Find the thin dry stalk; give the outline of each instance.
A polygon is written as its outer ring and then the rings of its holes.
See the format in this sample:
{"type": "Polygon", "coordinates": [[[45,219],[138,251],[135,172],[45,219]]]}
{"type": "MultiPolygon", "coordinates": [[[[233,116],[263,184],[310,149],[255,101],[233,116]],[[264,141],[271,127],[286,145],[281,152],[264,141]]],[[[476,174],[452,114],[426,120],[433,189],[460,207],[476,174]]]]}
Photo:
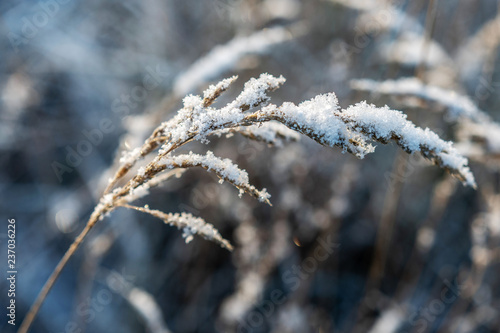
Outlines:
{"type": "Polygon", "coordinates": [[[434,29],[437,10],[437,0],[430,0],[427,10],[425,26],[425,38],[424,42],[422,46],[420,63],[416,69],[415,76],[425,82],[425,67],[426,59],[428,55],[430,43],[434,29]]]}
{"type": "Polygon", "coordinates": [[[95,225],[99,219],[100,212],[94,211],[82,232],[78,235],[64,255],[50,276],[37,297],[20,326],[18,333],[27,333],[33,322],[45,299],[60,275],[69,260],[80,246],[90,231],[95,225]]]}

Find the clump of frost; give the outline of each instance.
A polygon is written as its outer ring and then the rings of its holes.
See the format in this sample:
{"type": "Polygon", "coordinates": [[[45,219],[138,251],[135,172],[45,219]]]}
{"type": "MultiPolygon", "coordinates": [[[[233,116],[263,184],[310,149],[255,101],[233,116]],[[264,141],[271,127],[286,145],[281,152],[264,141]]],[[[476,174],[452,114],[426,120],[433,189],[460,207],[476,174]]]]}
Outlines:
{"type": "MultiPolygon", "coordinates": [[[[160,154],[164,154],[175,144],[192,138],[203,142],[207,142],[207,136],[217,130],[232,127],[242,121],[245,116],[244,111],[261,104],[269,102],[268,92],[276,89],[286,81],[282,76],[277,78],[268,74],[261,74],[257,79],[253,78],[246,82],[242,91],[236,99],[220,109],[204,106],[203,100],[200,96],[189,95],[183,99],[184,106],[172,120],[162,124],[162,132],[171,139],[165,143],[160,150],[160,154]]],[[[210,89],[208,93],[214,90],[210,89]]]]}
{"type": "Polygon", "coordinates": [[[270,99],[266,92],[275,90],[285,83],[286,79],[282,76],[277,78],[269,74],[265,73],[260,75],[258,79],[252,78],[245,83],[243,91],[241,93],[233,102],[228,105],[229,108],[242,108],[240,107],[250,108],[254,107],[262,103],[267,103],[270,99]]]}
{"type": "Polygon", "coordinates": [[[158,210],[150,209],[146,206],[142,207],[123,205],[125,207],[149,214],[163,220],[167,224],[172,225],[183,231],[183,236],[187,243],[191,241],[194,234],[201,236],[209,241],[213,241],[225,248],[232,250],[232,246],[227,240],[223,238],[215,227],[201,218],[193,216],[192,214],[183,212],[181,213],[165,213],[158,210]]]}
{"type": "Polygon", "coordinates": [[[232,77],[224,79],[216,84],[211,85],[203,92],[204,98],[209,98],[214,95],[217,91],[225,91],[230,85],[232,83],[237,79],[237,75],[232,77]]]}
{"type": "Polygon", "coordinates": [[[237,76],[232,76],[232,77],[224,79],[216,84],[210,85],[203,93],[204,99],[203,97],[204,105],[205,107],[210,105],[222,92],[226,91],[229,87],[237,78],[237,76]]]}
{"type": "Polygon", "coordinates": [[[386,142],[392,139],[405,150],[410,153],[421,152],[425,157],[429,158],[441,166],[446,168],[456,173],[466,185],[475,187],[476,185],[474,178],[468,166],[468,162],[453,146],[452,142],[441,140],[438,135],[427,128],[423,129],[415,126],[412,122],[408,121],[406,115],[399,111],[391,110],[386,106],[382,108],[378,108],[365,102],[361,102],[342,111],[342,117],[352,124],[353,127],[360,130],[364,133],[368,134],[377,141],[386,142]]]}
{"type": "Polygon", "coordinates": [[[135,162],[136,160],[140,158],[141,154],[141,150],[140,148],[136,148],[131,151],[126,152],[128,151],[123,152],[122,156],[120,159],[120,163],[123,164],[131,164],[135,162]]]}
{"type": "Polygon", "coordinates": [[[317,96],[310,100],[305,101],[298,105],[293,103],[285,102],[279,108],[275,105],[270,105],[262,109],[263,114],[281,122],[293,130],[300,132],[312,138],[320,143],[331,147],[335,146],[339,146],[361,158],[366,154],[375,151],[372,145],[366,143],[365,136],[361,133],[350,130],[342,119],[338,117],[339,107],[337,98],[334,93],[330,93],[317,96]]]}
{"type": "Polygon", "coordinates": [[[142,177],[143,176],[145,175],[146,169],[144,167],[140,167],[137,172],[137,175],[142,177]]]}
{"type": "Polygon", "coordinates": [[[238,185],[248,184],[249,180],[247,172],[241,169],[229,159],[222,159],[214,155],[210,150],[205,155],[195,154],[192,151],[187,154],[167,157],[160,161],[166,164],[170,167],[181,166],[186,163],[195,166],[201,166],[205,168],[209,171],[215,171],[222,178],[238,185]]]}
{"type": "Polygon", "coordinates": [[[201,218],[195,217],[188,213],[184,213],[166,214],[165,222],[174,225],[183,230],[183,239],[184,237],[187,244],[193,239],[193,235],[197,234],[208,240],[216,241],[226,248],[230,249],[232,248],[228,242],[224,239],[222,237],[214,226],[206,222],[201,218]]]}

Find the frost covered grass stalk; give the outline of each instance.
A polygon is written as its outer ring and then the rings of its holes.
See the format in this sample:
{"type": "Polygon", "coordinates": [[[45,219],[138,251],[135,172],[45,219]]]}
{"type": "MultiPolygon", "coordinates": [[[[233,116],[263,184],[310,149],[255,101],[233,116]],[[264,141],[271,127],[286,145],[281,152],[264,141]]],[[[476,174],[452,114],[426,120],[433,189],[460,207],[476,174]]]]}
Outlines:
{"type": "Polygon", "coordinates": [[[233,67],[243,56],[251,54],[259,54],[267,52],[270,47],[282,43],[302,35],[305,28],[302,24],[298,23],[287,28],[279,26],[258,31],[248,36],[242,36],[236,37],[225,44],[217,46],[204,56],[191,65],[187,70],[179,75],[175,80],[173,88],[173,93],[181,97],[194,90],[201,84],[215,78],[223,72],[233,67]]]}
{"type": "Polygon", "coordinates": [[[249,80],[236,98],[225,106],[218,108],[212,106],[218,97],[236,80],[236,76],[223,80],[204,91],[203,96],[188,95],[183,101],[184,105],[172,119],[160,124],[142,146],[124,154],[120,161],[121,165],[115,173],[86,225],[65,254],[47,281],[21,325],[19,332],[27,332],[43,302],[62,270],[97,222],[119,207],[136,210],[156,217],[182,230],[187,243],[196,235],[217,243],[224,248],[232,251],[232,246],[213,226],[202,219],[186,213],[166,213],[159,210],[133,205],[134,201],[148,194],[149,189],[175,176],[180,177],[185,169],[198,167],[217,174],[221,182],[227,181],[239,190],[239,195],[246,193],[262,202],[270,204],[270,194],[265,189],[258,189],[250,183],[248,173],[228,159],[221,158],[208,151],[204,154],[176,154],[177,149],[193,141],[208,142],[211,136],[232,135],[238,133],[248,138],[274,144],[280,143],[282,139],[297,140],[297,132],[307,136],[324,146],[337,147],[360,158],[375,151],[374,142],[388,143],[392,141],[408,153],[419,153],[437,165],[443,168],[462,181],[464,185],[475,187],[474,178],[467,165],[468,161],[457,152],[452,143],[441,140],[433,131],[417,127],[407,119],[403,113],[385,107],[379,108],[363,102],[341,110],[335,93],[319,95],[298,105],[286,102],[281,105],[270,104],[268,93],[277,89],[286,81],[282,78],[263,73],[259,78],[249,80]],[[137,164],[156,150],[155,155],[150,162],[137,168],[137,164]],[[126,180],[126,176],[136,169],[135,174],[126,180]]]}
{"type": "Polygon", "coordinates": [[[494,157],[500,155],[500,125],[496,122],[485,112],[478,108],[474,102],[466,95],[462,95],[454,91],[431,85],[425,84],[417,78],[403,78],[395,80],[375,81],[367,79],[351,80],[350,85],[353,90],[364,91],[389,96],[393,98],[397,96],[416,98],[440,108],[445,107],[447,116],[445,120],[459,124],[459,128],[457,132],[458,140],[458,147],[461,152],[468,157],[475,160],[483,160],[488,157],[494,157]],[[482,149],[477,146],[484,146],[482,149]]]}

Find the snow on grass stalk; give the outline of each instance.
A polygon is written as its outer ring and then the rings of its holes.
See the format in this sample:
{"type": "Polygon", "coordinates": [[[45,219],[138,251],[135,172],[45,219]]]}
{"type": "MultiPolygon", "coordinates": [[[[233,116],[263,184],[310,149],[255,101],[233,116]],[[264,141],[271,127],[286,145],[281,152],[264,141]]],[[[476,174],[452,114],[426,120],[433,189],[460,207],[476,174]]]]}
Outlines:
{"type": "Polygon", "coordinates": [[[183,99],[184,106],[172,119],[159,125],[141,148],[136,148],[123,160],[124,168],[110,184],[115,184],[118,178],[122,178],[135,163],[159,147],[157,156],[149,163],[138,169],[137,173],[124,186],[116,188],[106,196],[106,207],[126,204],[147,194],[150,187],[168,179],[170,176],[161,176],[166,169],[184,169],[194,167],[201,167],[216,174],[223,181],[227,181],[239,189],[241,194],[246,192],[261,201],[270,204],[269,200],[270,196],[265,189],[259,190],[250,184],[247,172],[241,169],[229,159],[221,159],[209,151],[205,154],[187,154],[175,155],[175,150],[194,140],[206,143],[211,135],[239,133],[250,138],[274,144],[278,138],[298,139],[291,132],[304,134],[322,145],[339,148],[360,158],[375,151],[373,142],[387,143],[393,141],[408,153],[418,152],[462,181],[466,185],[475,187],[474,178],[467,165],[468,161],[456,151],[452,143],[441,140],[438,135],[428,129],[419,128],[406,119],[406,115],[399,111],[391,110],[386,106],[381,108],[362,102],[342,110],[334,93],[322,94],[296,105],[287,101],[280,106],[269,104],[270,99],[268,93],[277,89],[286,81],[283,77],[277,77],[267,74],[261,74],[258,78],[254,78],[245,83],[243,90],[233,101],[220,108],[212,107],[213,102],[235,81],[236,77],[225,79],[205,90],[203,96],[189,95],[183,99]],[[285,132],[281,124],[290,129],[285,132]]]}
{"type": "Polygon", "coordinates": [[[248,36],[244,36],[236,37],[226,44],[215,47],[207,54],[196,62],[185,72],[181,74],[175,79],[174,86],[174,94],[181,96],[191,92],[201,84],[216,77],[221,73],[233,67],[235,63],[245,55],[252,54],[258,54],[266,52],[268,48],[276,44],[282,43],[293,38],[289,30],[284,27],[273,27],[256,32],[248,36]]]}
{"type": "Polygon", "coordinates": [[[272,105],[267,106],[255,114],[256,121],[263,121],[276,120],[286,125],[291,129],[308,136],[320,144],[332,147],[336,146],[341,147],[343,151],[351,153],[362,159],[366,154],[374,151],[374,147],[367,142],[365,135],[348,128],[343,121],[337,114],[339,107],[337,98],[334,93],[319,95],[312,99],[301,103],[298,106],[289,102],[284,103],[279,107],[272,105]]]}
{"type": "Polygon", "coordinates": [[[217,131],[213,134],[220,136],[223,134],[228,138],[236,133],[253,140],[263,142],[269,145],[281,147],[284,140],[285,141],[297,141],[301,138],[299,133],[290,129],[279,122],[271,121],[266,123],[260,123],[256,125],[236,127],[234,128],[229,128],[217,131]]]}
{"type": "MultiPolygon", "coordinates": [[[[173,177],[180,178],[185,171],[185,169],[176,169],[168,172],[159,173],[157,176],[141,184],[136,187],[132,188],[126,196],[122,198],[121,202],[132,202],[148,195],[150,189],[160,185],[173,177]]],[[[145,176],[145,169],[138,172],[138,176],[145,176]]]]}
{"type": "Polygon", "coordinates": [[[206,107],[210,106],[223,92],[227,90],[232,83],[239,77],[235,76],[234,76],[229,78],[225,79],[214,85],[210,85],[209,88],[206,89],[203,94],[203,106],[206,107]]]}
{"type": "Polygon", "coordinates": [[[187,213],[165,213],[161,211],[147,208],[148,207],[140,207],[123,204],[122,207],[133,209],[145,213],[149,214],[162,220],[167,224],[175,226],[179,229],[183,230],[183,236],[188,244],[193,239],[193,235],[196,234],[206,239],[217,243],[224,248],[232,251],[233,247],[227,240],[222,237],[214,226],[208,223],[199,217],[195,217],[191,214],[187,213]]]}
{"type": "Polygon", "coordinates": [[[399,111],[391,110],[387,107],[378,108],[365,102],[359,103],[344,110],[339,109],[337,97],[332,93],[317,96],[311,100],[296,105],[292,103],[285,103],[279,107],[275,105],[269,105],[253,115],[256,121],[276,120],[324,145],[341,147],[345,151],[351,153],[360,158],[375,150],[369,141],[377,141],[385,144],[392,140],[408,153],[418,152],[462,181],[464,185],[475,187],[476,185],[474,178],[469,168],[467,159],[460,155],[451,142],[442,141],[438,135],[427,128],[425,130],[416,126],[406,119],[406,115],[399,111]]]}
{"type": "Polygon", "coordinates": [[[401,96],[411,96],[442,105],[446,107],[452,120],[460,117],[465,117],[477,122],[490,122],[490,117],[478,108],[468,96],[461,95],[454,91],[435,86],[427,85],[416,78],[403,78],[397,80],[375,81],[367,79],[355,80],[351,80],[351,88],[361,91],[366,91],[392,96],[398,95],[401,96]]]}
{"type": "Polygon", "coordinates": [[[349,107],[340,114],[344,121],[355,129],[367,135],[373,140],[385,143],[392,140],[408,153],[413,153],[418,152],[435,164],[445,169],[460,180],[467,186],[476,187],[474,177],[468,166],[468,162],[453,146],[452,142],[441,140],[438,135],[428,128],[424,129],[417,127],[411,122],[407,120],[407,116],[399,111],[391,110],[386,106],[382,108],[378,108],[363,102],[349,107]]]}
{"type": "Polygon", "coordinates": [[[468,96],[459,94],[457,92],[439,87],[426,85],[416,78],[402,78],[404,79],[380,81],[380,82],[366,79],[358,80],[351,80],[351,87],[356,90],[373,92],[390,96],[402,96],[415,97],[445,107],[449,117],[444,119],[459,123],[458,137],[459,137],[457,146],[462,153],[469,157],[480,160],[482,155],[491,156],[498,156],[500,152],[500,124],[496,123],[488,114],[477,107],[476,105],[468,96]]]}
{"type": "Polygon", "coordinates": [[[167,168],[180,168],[201,167],[209,171],[215,172],[220,179],[220,183],[227,181],[236,187],[240,190],[239,197],[245,192],[253,196],[262,202],[264,202],[270,205],[270,196],[266,189],[258,190],[249,183],[249,178],[247,172],[241,169],[229,159],[222,159],[214,155],[211,151],[207,151],[206,155],[194,154],[192,153],[175,156],[168,156],[163,158],[160,162],[165,164],[167,168]]]}
{"type": "MultiPolygon", "coordinates": [[[[185,213],[178,214],[166,213],[146,207],[130,206],[130,202],[147,194],[150,187],[170,178],[170,174],[162,173],[169,168],[178,169],[198,166],[214,172],[222,179],[231,183],[241,190],[249,193],[261,201],[268,202],[270,196],[264,189],[260,191],[249,183],[248,174],[230,161],[221,159],[208,152],[204,155],[192,154],[174,155],[177,149],[195,140],[205,143],[210,135],[276,120],[295,131],[306,135],[323,145],[338,147],[361,158],[375,150],[370,141],[386,142],[394,141],[408,153],[419,152],[460,179],[466,185],[475,186],[474,178],[467,165],[467,159],[458,154],[451,142],[445,142],[429,129],[420,129],[407,120],[403,113],[362,103],[341,110],[334,93],[319,95],[298,105],[284,102],[280,107],[272,104],[266,105],[270,99],[267,94],[282,85],[286,80],[282,77],[277,78],[263,73],[258,79],[252,79],[246,83],[242,92],[234,101],[219,109],[211,106],[217,97],[226,90],[236,77],[229,78],[207,89],[203,97],[190,95],[184,99],[184,107],[170,120],[160,124],[142,146],[124,155],[119,168],[107,187],[84,229],[77,237],[50,276],[26,317],[20,329],[21,333],[26,332],[62,270],[94,226],[108,214],[118,207],[124,207],[153,215],[183,230],[183,235],[188,242],[197,234],[230,250],[232,246],[213,226],[202,219],[185,213]],[[157,155],[148,163],[138,168],[137,173],[126,181],[125,177],[134,165],[158,148],[157,155]],[[122,180],[124,185],[116,186],[122,180]]],[[[275,137],[280,135],[277,126],[275,137]]]]}

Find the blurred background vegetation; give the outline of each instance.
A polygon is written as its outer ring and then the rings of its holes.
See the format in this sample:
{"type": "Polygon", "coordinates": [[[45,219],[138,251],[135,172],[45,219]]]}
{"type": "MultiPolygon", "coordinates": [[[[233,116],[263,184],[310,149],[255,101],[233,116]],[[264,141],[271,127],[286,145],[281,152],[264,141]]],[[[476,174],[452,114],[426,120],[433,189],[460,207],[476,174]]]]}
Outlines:
{"type": "MultiPolygon", "coordinates": [[[[232,159],[249,172],[253,185],[269,189],[274,207],[267,207],[246,196],[238,198],[236,190],[202,171],[189,171],[185,176],[152,191],[146,203],[167,212],[188,211],[214,224],[236,247],[232,254],[201,238],[185,245],[182,233],[144,214],[119,209],[101,223],[66,269],[47,299],[31,332],[343,332],[498,332],[500,328],[500,181],[498,163],[500,149],[480,129],[473,134],[462,119],[449,119],[447,107],[412,96],[395,96],[356,91],[350,85],[351,79],[385,80],[412,77],[468,97],[495,120],[500,120],[499,2],[491,0],[462,1],[220,0],[135,0],[113,1],[46,0],[17,2],[2,1],[0,84],[0,203],[3,219],[16,218],[18,279],[16,300],[19,323],[62,255],[86,222],[122,149],[135,148],[158,123],[174,115],[186,93],[200,93],[209,83],[237,74],[240,78],[227,98],[234,97],[245,80],[264,72],[288,78],[286,85],[273,94],[274,102],[298,102],[334,90],[343,108],[360,100],[401,110],[418,126],[431,128],[446,140],[454,140],[469,158],[478,183],[478,190],[463,187],[458,181],[419,158],[407,155],[392,145],[379,145],[375,152],[361,161],[336,149],[326,149],[307,139],[273,148],[238,137],[213,139],[208,147],[218,155],[232,159]],[[327,242],[332,247],[326,258],[317,255],[327,242]]],[[[13,329],[2,319],[0,330],[8,332],[13,329]]],[[[6,228],[0,231],[0,243],[6,244],[6,228]]],[[[7,281],[0,281],[3,299],[7,281]]],[[[188,150],[207,148],[193,144],[188,150]]]]}

